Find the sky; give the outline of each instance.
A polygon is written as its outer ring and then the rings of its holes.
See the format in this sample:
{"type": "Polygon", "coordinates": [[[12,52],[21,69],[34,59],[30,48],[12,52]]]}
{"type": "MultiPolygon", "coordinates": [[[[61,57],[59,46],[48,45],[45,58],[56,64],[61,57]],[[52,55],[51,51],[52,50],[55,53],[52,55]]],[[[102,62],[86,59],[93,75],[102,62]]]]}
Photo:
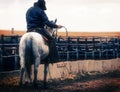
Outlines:
{"type": "MultiPolygon", "coordinates": [[[[104,32],[106,31],[111,32],[116,31],[120,32],[120,0],[46,0],[46,4],[47,8],[46,14],[48,15],[49,20],[53,20],[57,18],[57,24],[59,24],[65,26],[68,30],[69,31],[89,32],[104,32]]],[[[37,1],[38,0],[0,0],[0,19],[1,23],[0,25],[0,29],[7,29],[11,30],[11,28],[14,28],[16,30],[26,30],[26,23],[25,16],[26,12],[29,7],[33,6],[33,3],[37,1]]],[[[63,30],[62,28],[61,30],[63,30]]]]}

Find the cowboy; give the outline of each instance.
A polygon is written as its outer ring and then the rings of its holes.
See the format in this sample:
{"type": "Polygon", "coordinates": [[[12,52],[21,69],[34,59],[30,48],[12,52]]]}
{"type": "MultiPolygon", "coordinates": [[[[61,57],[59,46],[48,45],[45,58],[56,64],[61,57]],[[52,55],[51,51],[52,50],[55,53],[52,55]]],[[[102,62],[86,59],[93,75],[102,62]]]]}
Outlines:
{"type": "Polygon", "coordinates": [[[50,49],[50,53],[49,55],[53,55],[49,57],[51,57],[51,61],[53,59],[54,62],[56,60],[52,58],[55,57],[58,57],[54,55],[57,55],[56,51],[57,53],[57,51],[54,39],[44,27],[46,24],[48,27],[55,28],[62,28],[62,27],[61,25],[57,25],[50,21],[49,20],[45,12],[46,9],[47,11],[46,4],[45,0],[38,0],[38,1],[34,3],[34,6],[28,9],[26,13],[27,30],[27,32],[32,32],[34,31],[39,33],[46,37],[48,40],[50,49]],[[52,43],[52,48],[51,46],[52,43]],[[52,51],[52,54],[51,53],[52,51]]]}
{"type": "Polygon", "coordinates": [[[28,32],[35,30],[44,36],[49,40],[53,40],[53,38],[44,27],[46,24],[48,27],[55,28],[62,28],[62,26],[61,25],[57,25],[50,21],[49,20],[45,12],[43,11],[47,10],[46,5],[46,4],[45,0],[38,0],[38,1],[34,3],[34,6],[28,9],[26,15],[27,29],[28,32]]]}

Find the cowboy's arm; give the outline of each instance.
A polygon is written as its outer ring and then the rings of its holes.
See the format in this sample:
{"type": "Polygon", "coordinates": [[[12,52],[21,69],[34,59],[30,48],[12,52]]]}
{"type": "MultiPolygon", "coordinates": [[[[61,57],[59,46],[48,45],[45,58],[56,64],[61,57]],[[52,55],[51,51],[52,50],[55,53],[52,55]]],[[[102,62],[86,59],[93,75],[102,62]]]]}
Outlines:
{"type": "Polygon", "coordinates": [[[54,23],[50,21],[49,20],[46,14],[45,13],[45,12],[42,13],[42,17],[44,24],[46,24],[48,26],[52,28],[61,28],[62,26],[61,25],[57,25],[54,23]]]}

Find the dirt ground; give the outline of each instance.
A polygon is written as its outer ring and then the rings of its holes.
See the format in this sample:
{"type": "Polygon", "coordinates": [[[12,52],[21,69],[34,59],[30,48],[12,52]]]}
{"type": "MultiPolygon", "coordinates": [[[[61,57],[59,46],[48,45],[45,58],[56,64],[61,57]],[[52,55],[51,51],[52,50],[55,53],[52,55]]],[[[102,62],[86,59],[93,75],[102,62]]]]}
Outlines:
{"type": "Polygon", "coordinates": [[[106,74],[102,75],[96,75],[92,76],[90,75],[80,76],[79,74],[74,78],[76,79],[68,79],[62,80],[60,79],[48,80],[47,85],[48,85],[47,88],[43,88],[43,81],[39,81],[39,85],[38,88],[33,87],[31,84],[25,84],[25,85],[21,87],[18,85],[19,77],[8,78],[4,80],[4,79],[0,81],[0,92],[120,92],[120,72],[116,71],[106,74]]]}

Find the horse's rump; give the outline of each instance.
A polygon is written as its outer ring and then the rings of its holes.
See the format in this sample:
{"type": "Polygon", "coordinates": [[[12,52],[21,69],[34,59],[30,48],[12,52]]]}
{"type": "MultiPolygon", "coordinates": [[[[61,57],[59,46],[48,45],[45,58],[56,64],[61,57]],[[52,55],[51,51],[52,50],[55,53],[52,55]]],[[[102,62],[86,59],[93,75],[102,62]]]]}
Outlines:
{"type": "Polygon", "coordinates": [[[29,76],[31,72],[31,65],[35,63],[35,59],[37,55],[38,57],[39,53],[38,48],[41,46],[38,46],[38,42],[42,40],[40,40],[41,36],[37,33],[33,32],[29,33],[27,33],[23,35],[20,41],[19,54],[21,58],[22,59],[23,57],[23,60],[21,60],[20,59],[21,65],[22,66],[24,67],[24,65],[28,74],[29,76]]]}

